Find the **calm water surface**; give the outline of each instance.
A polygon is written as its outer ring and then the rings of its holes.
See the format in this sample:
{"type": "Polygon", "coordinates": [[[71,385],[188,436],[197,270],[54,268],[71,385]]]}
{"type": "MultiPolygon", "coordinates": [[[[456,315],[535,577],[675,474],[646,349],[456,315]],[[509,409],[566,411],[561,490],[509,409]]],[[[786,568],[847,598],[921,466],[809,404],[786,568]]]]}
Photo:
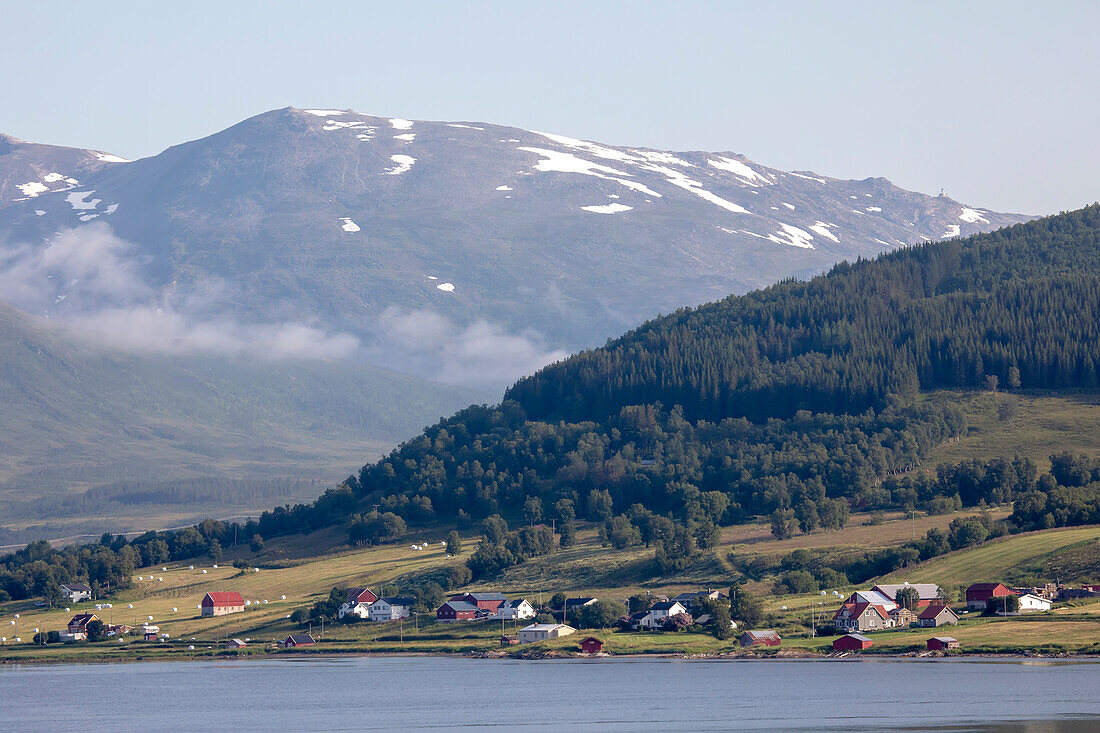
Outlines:
{"type": "Polygon", "coordinates": [[[767,661],[587,660],[531,662],[450,658],[342,658],[81,665],[0,665],[0,731],[88,730],[131,731],[172,730],[319,730],[494,728],[640,730],[915,730],[1077,733],[1100,730],[1100,663],[932,660],[767,661]]]}

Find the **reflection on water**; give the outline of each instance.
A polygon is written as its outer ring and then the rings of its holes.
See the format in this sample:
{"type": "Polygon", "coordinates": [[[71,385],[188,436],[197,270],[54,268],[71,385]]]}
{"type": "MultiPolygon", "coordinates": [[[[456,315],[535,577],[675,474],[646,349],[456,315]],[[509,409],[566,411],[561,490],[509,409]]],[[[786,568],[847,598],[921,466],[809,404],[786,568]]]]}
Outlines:
{"type": "Polygon", "coordinates": [[[135,731],[221,728],[346,731],[368,728],[440,729],[481,728],[540,730],[594,729],[632,731],[641,729],[706,730],[990,731],[1001,733],[1077,733],[1100,731],[1100,663],[1045,662],[1041,664],[983,660],[701,661],[645,659],[541,661],[414,657],[331,657],[263,660],[82,665],[0,666],[0,731],[71,729],[78,719],[84,728],[135,731]]]}

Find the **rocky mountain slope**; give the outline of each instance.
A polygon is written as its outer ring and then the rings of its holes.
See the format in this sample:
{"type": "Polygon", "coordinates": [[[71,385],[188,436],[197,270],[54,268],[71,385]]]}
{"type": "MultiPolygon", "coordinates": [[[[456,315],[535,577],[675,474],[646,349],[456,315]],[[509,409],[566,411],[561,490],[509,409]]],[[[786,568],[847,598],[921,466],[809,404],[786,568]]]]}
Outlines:
{"type": "Polygon", "coordinates": [[[165,312],[201,319],[228,314],[243,324],[294,323],[317,329],[325,339],[347,338],[358,359],[454,383],[497,388],[579,347],[590,346],[657,314],[756,288],[786,277],[805,277],[842,261],[932,239],[972,234],[1027,219],[900,189],[884,179],[842,180],[807,171],[777,171],[732,152],[671,152],[607,145],[477,122],[426,122],[368,116],[349,111],[286,108],[259,115],[218,133],[130,163],[106,154],[0,139],[0,272],[12,273],[30,269],[38,281],[23,297],[0,295],[39,315],[60,318],[112,309],[106,330],[128,347],[152,344],[164,329],[155,325],[165,312]],[[108,277],[53,277],[40,252],[65,229],[77,253],[82,232],[105,222],[119,242],[117,257],[140,287],[120,295],[96,284],[108,277]]]}

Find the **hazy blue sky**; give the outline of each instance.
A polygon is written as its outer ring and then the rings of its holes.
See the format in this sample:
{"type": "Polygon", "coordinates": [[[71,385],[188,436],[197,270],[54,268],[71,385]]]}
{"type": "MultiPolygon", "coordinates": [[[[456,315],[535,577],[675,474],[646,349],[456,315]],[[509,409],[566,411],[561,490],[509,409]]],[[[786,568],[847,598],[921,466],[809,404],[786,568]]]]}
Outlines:
{"type": "Polygon", "coordinates": [[[5,71],[0,98],[0,131],[34,141],[104,149],[130,158],[153,154],[168,146],[214,132],[253,114],[284,106],[352,108],[362,112],[420,119],[473,120],[509,124],[617,144],[740,152],[768,166],[811,170],[839,177],[885,176],[902,186],[1003,210],[1043,214],[1100,200],[1099,2],[888,2],[748,3],[720,2],[348,2],[16,3],[0,0],[0,63],[5,71]]]}

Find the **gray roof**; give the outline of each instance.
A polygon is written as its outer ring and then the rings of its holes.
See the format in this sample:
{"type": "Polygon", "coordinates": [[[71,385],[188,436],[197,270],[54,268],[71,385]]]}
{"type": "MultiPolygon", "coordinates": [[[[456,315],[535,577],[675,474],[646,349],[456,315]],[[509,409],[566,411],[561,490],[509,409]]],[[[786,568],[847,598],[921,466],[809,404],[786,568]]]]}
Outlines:
{"type": "Polygon", "coordinates": [[[856,639],[860,641],[872,641],[869,637],[859,634],[852,633],[845,636],[847,636],[856,639]]]}
{"type": "Polygon", "coordinates": [[[309,634],[292,634],[285,640],[296,644],[309,643],[315,643],[315,639],[309,634]]]}
{"type": "Polygon", "coordinates": [[[930,641],[931,640],[937,640],[941,642],[950,643],[957,643],[957,639],[950,637],[944,637],[931,637],[930,641]]]}
{"type": "Polygon", "coordinates": [[[465,595],[479,601],[494,600],[507,601],[505,594],[494,592],[474,592],[472,593],[468,593],[465,595]]]}
{"type": "Polygon", "coordinates": [[[415,605],[415,598],[411,597],[395,596],[385,597],[379,600],[384,601],[392,606],[410,607],[415,605]]]}
{"type": "Polygon", "coordinates": [[[61,587],[72,591],[91,592],[91,588],[87,584],[81,583],[67,583],[61,585],[61,587]]]}
{"type": "Polygon", "coordinates": [[[579,597],[575,598],[570,598],[566,599],[566,608],[568,608],[586,605],[597,600],[595,597],[579,597]]]}
{"type": "Polygon", "coordinates": [[[451,600],[453,601],[448,601],[441,605],[449,606],[451,608],[456,611],[468,611],[473,610],[475,611],[480,610],[479,607],[466,601],[461,601],[451,600]]]}
{"type": "Polygon", "coordinates": [[[679,601],[674,600],[670,601],[666,601],[657,603],[652,606],[650,610],[666,611],[670,610],[676,605],[684,606],[679,601]]]}

